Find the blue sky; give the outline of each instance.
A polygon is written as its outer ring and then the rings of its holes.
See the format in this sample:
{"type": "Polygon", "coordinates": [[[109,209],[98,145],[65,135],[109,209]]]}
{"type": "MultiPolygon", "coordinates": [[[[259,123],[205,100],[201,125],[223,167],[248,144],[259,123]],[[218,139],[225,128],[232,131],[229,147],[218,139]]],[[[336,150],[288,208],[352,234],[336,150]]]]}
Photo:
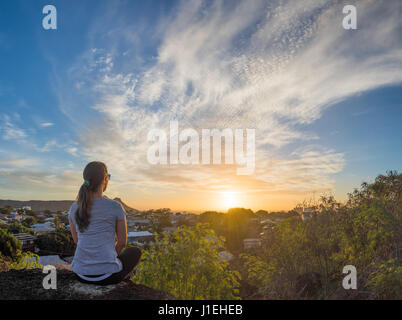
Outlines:
{"type": "Polygon", "coordinates": [[[223,209],[222,194],[232,193],[238,202],[232,204],[258,209],[288,209],[301,200],[323,193],[331,193],[341,200],[363,181],[370,180],[389,169],[400,170],[402,103],[402,24],[400,16],[402,6],[399,1],[351,1],[357,6],[358,30],[343,30],[342,3],[321,0],[297,2],[289,1],[179,1],[7,1],[0,1],[0,199],[73,199],[82,181],[82,169],[89,160],[101,160],[107,164],[113,179],[107,195],[118,196],[137,208],[164,207],[192,210],[223,209]],[[171,119],[177,119],[182,127],[203,128],[256,128],[256,173],[252,176],[239,178],[232,166],[152,166],[146,161],[147,133],[150,128],[167,128],[171,119]],[[57,6],[58,30],[43,30],[42,25],[42,7],[48,4],[57,6]]]}

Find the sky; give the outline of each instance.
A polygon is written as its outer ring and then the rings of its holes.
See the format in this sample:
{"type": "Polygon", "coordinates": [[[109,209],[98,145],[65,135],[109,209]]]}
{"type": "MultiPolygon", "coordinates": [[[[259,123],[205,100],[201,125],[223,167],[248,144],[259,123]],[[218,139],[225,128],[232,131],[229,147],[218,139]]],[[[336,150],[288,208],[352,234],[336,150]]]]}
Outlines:
{"type": "Polygon", "coordinates": [[[92,160],[104,161],[112,177],[106,193],[110,197],[119,197],[135,209],[166,208],[189,211],[222,210],[237,206],[260,210],[287,210],[304,200],[317,199],[321,194],[332,195],[341,201],[364,181],[371,181],[388,170],[401,170],[402,71],[402,1],[348,1],[357,9],[357,30],[347,30],[342,27],[344,2],[331,0],[281,1],[277,0],[225,1],[117,1],[89,0],[77,2],[63,0],[41,1],[0,1],[0,199],[29,200],[55,200],[74,199],[83,180],[81,171],[92,160]],[[152,128],[167,130],[172,120],[178,121],[180,129],[255,129],[255,172],[250,175],[238,175],[234,164],[151,164],[146,157],[151,144],[146,137],[152,128]],[[42,25],[43,6],[53,4],[57,10],[57,30],[45,30],[42,25]]]}

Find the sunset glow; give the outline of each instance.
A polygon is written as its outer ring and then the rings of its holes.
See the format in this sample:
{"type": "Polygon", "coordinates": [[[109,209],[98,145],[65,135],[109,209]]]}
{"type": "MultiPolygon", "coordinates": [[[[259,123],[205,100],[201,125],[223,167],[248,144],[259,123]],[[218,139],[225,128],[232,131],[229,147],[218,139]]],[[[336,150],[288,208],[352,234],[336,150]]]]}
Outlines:
{"type": "Polygon", "coordinates": [[[222,193],[222,201],[224,209],[227,210],[231,208],[237,207],[241,206],[241,202],[239,198],[240,196],[240,194],[239,193],[229,192],[226,192],[222,193]]]}
{"type": "Polygon", "coordinates": [[[377,173],[399,168],[402,155],[400,127],[402,90],[402,56],[400,48],[400,2],[358,1],[358,30],[345,30],[342,26],[344,4],[327,0],[290,3],[274,0],[210,2],[194,1],[111,1],[81,2],[78,6],[60,2],[58,30],[44,30],[40,20],[43,7],[40,2],[5,1],[0,3],[0,71],[0,193],[2,199],[36,200],[74,200],[83,181],[81,173],[88,162],[95,160],[105,162],[112,177],[105,195],[120,198],[133,207],[140,209],[169,207],[173,210],[223,210],[238,206],[259,210],[289,210],[300,201],[324,194],[333,194],[339,201],[346,200],[346,194],[365,181],[372,181],[377,173]],[[229,146],[227,151],[222,141],[222,157],[204,145],[204,131],[218,131],[229,146]],[[148,134],[152,131],[167,134],[159,151],[167,161],[150,161],[149,151],[155,143],[148,134]],[[237,143],[236,130],[241,131],[240,137],[253,137],[252,143],[237,143]],[[252,146],[244,158],[235,148],[252,146]],[[252,167],[245,176],[238,172],[248,166],[252,167]],[[379,16],[389,16],[378,26],[379,16]],[[193,142],[195,148],[189,148],[188,140],[193,142]],[[223,129],[232,134],[228,139],[223,129]]]}

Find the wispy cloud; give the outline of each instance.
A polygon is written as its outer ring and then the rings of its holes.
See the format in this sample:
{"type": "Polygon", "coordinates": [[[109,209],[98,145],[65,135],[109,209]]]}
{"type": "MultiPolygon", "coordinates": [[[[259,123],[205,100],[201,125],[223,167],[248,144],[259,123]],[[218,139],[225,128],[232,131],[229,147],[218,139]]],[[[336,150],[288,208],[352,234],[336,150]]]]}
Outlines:
{"type": "Polygon", "coordinates": [[[1,137],[5,140],[9,140],[24,141],[24,140],[27,136],[27,135],[23,129],[21,129],[18,125],[14,123],[10,117],[10,116],[4,114],[0,116],[1,119],[0,124],[1,137]]]}
{"type": "MultiPolygon", "coordinates": [[[[13,198],[16,191],[21,197],[27,200],[31,199],[31,195],[35,194],[37,188],[39,188],[45,192],[47,196],[43,199],[72,199],[76,196],[77,186],[79,186],[82,179],[79,173],[73,171],[67,170],[60,173],[56,173],[51,171],[41,170],[36,168],[26,167],[25,163],[21,162],[13,163],[14,167],[5,167],[0,162],[0,189],[2,197],[13,198]],[[24,164],[22,167],[19,165],[24,164]]],[[[32,163],[30,159],[28,163],[32,163]]]]}
{"type": "Polygon", "coordinates": [[[54,125],[54,123],[50,122],[44,122],[39,125],[42,127],[50,127],[54,125]]]}
{"type": "Polygon", "coordinates": [[[0,167],[6,168],[4,167],[19,168],[28,167],[37,165],[39,162],[38,160],[31,158],[8,158],[4,159],[0,159],[0,167]]]}
{"type": "MultiPolygon", "coordinates": [[[[92,34],[93,44],[102,49],[89,48],[68,71],[68,78],[59,86],[61,107],[79,128],[79,142],[87,159],[102,159],[126,181],[148,186],[184,189],[206,190],[245,188],[261,192],[331,190],[333,186],[332,175],[342,170],[345,161],[342,151],[319,145],[320,137],[308,131],[308,125],[319,119],[326,109],[352,95],[379,87],[402,82],[401,20],[399,15],[402,5],[399,1],[356,1],[358,13],[358,30],[343,30],[342,25],[342,3],[328,0],[227,2],[217,0],[211,4],[201,1],[181,1],[172,16],[166,17],[155,28],[160,36],[156,60],[142,64],[142,60],[116,50],[116,37],[108,49],[106,35],[92,34]],[[152,167],[146,162],[147,133],[150,128],[167,128],[171,119],[177,119],[182,127],[203,128],[255,128],[257,143],[256,175],[249,177],[237,177],[233,166],[176,166],[152,167]],[[299,148],[285,154],[281,150],[297,142],[299,148]],[[91,108],[82,112],[81,104],[83,95],[91,108]],[[68,86],[75,94],[63,92],[68,86]],[[76,104],[66,97],[76,97],[76,104]],[[93,120],[90,124],[86,119],[90,114],[93,120]]],[[[121,28],[121,35],[137,32],[132,24],[121,28]]],[[[126,44],[127,38],[122,35],[121,42],[126,44]]]]}
{"type": "Polygon", "coordinates": [[[45,145],[41,148],[39,148],[39,151],[43,152],[47,152],[51,150],[51,148],[57,145],[57,143],[56,139],[53,139],[45,143],[45,145]]]}

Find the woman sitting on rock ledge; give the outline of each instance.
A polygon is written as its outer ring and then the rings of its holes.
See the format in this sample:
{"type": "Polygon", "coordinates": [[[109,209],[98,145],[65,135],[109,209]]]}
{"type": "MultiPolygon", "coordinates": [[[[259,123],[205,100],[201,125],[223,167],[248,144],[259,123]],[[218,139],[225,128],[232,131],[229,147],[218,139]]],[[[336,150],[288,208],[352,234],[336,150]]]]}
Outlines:
{"type": "Polygon", "coordinates": [[[89,162],[83,172],[84,182],[80,188],[76,201],[72,205],[68,213],[72,237],[77,246],[72,264],[72,270],[80,282],[102,285],[115,284],[132,275],[132,271],[139,261],[141,256],[141,250],[137,247],[130,247],[123,250],[127,244],[127,236],[126,213],[119,202],[103,197],[103,193],[106,189],[110,176],[104,163],[100,162],[89,162]]]}

